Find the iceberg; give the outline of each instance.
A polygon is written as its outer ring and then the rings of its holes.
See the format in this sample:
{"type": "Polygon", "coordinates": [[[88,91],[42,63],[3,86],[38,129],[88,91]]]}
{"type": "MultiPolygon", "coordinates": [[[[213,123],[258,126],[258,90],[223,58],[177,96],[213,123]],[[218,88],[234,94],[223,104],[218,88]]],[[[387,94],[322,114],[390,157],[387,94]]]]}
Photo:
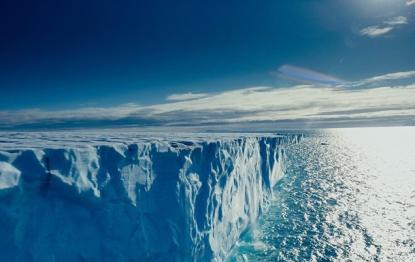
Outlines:
{"type": "Polygon", "coordinates": [[[0,250],[2,261],[223,261],[240,237],[266,208],[272,195],[272,188],[284,172],[284,147],[301,139],[301,135],[250,134],[152,134],[111,130],[107,131],[35,132],[4,132],[0,134],[0,250]]]}

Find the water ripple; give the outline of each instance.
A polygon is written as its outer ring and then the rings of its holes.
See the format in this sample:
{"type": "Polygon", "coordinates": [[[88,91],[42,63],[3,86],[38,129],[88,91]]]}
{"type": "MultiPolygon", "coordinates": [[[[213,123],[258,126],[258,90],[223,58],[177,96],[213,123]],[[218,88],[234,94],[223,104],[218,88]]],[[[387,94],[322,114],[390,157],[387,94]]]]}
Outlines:
{"type": "Polygon", "coordinates": [[[287,151],[288,160],[287,167],[287,175],[276,186],[274,199],[269,210],[251,231],[244,235],[231,254],[229,261],[415,261],[415,160],[415,128],[378,128],[376,129],[358,129],[325,131],[312,135],[299,145],[291,146],[287,151]]]}

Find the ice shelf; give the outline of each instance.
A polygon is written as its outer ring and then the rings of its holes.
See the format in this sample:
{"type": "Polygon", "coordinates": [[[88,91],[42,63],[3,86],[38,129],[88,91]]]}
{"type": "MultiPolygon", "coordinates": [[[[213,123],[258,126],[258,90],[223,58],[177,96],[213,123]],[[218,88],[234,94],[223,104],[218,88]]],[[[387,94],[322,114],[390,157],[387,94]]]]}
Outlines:
{"type": "Polygon", "coordinates": [[[109,130],[100,132],[91,130],[87,132],[0,132],[0,250],[2,261],[222,261],[240,236],[268,205],[272,192],[272,188],[284,172],[284,146],[298,142],[301,135],[253,134],[151,134],[109,130]]]}

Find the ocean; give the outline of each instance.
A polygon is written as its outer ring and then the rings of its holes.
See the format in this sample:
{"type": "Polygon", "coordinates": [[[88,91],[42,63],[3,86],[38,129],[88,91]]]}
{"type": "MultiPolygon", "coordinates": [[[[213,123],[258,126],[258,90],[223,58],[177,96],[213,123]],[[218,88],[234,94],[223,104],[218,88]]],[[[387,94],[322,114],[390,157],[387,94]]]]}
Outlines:
{"type": "Polygon", "coordinates": [[[272,202],[268,210],[264,212],[258,222],[247,231],[233,249],[228,261],[411,261],[415,261],[415,127],[401,127],[399,128],[363,128],[318,130],[307,133],[301,144],[291,145],[286,149],[287,160],[285,176],[278,183],[274,189],[272,202]]]}

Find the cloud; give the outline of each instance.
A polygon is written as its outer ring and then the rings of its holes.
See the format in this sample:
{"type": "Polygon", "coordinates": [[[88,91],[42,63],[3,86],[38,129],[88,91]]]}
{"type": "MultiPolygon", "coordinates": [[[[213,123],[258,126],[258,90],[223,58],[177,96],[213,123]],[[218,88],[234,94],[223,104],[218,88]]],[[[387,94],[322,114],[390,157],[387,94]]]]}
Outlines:
{"type": "Polygon", "coordinates": [[[367,36],[373,38],[386,34],[393,30],[394,28],[390,26],[385,27],[377,26],[371,26],[364,28],[361,30],[360,31],[360,35],[365,36],[367,36]]]}
{"type": "Polygon", "coordinates": [[[372,83],[385,81],[390,80],[398,80],[410,78],[415,77],[415,71],[406,71],[404,72],[399,72],[386,74],[369,78],[362,81],[364,83],[372,83]]]}
{"type": "Polygon", "coordinates": [[[399,17],[394,17],[389,19],[384,22],[386,24],[391,26],[402,25],[403,25],[408,23],[408,19],[406,17],[402,16],[397,16],[399,17]]]}
{"type": "Polygon", "coordinates": [[[325,74],[311,70],[290,65],[284,65],[279,68],[277,72],[272,72],[272,74],[279,76],[279,77],[295,81],[296,82],[311,84],[324,85],[331,86],[343,84],[345,83],[345,81],[335,77],[325,74]]]}
{"type": "Polygon", "coordinates": [[[388,19],[384,21],[380,24],[366,27],[360,30],[360,32],[359,32],[361,36],[366,36],[372,38],[374,38],[385,35],[391,32],[400,26],[407,24],[408,24],[408,20],[406,17],[402,16],[396,16],[398,17],[393,17],[388,19]]]}
{"type": "Polygon", "coordinates": [[[392,82],[391,84],[396,87],[396,86],[400,86],[405,85],[409,83],[413,83],[415,76],[415,71],[402,71],[404,72],[400,72],[390,73],[386,74],[372,77],[365,79],[359,81],[346,83],[344,86],[347,88],[372,88],[381,86],[389,83],[392,82]]]}
{"type": "Polygon", "coordinates": [[[277,124],[289,127],[314,127],[395,124],[415,124],[415,71],[386,74],[353,82],[357,85],[364,86],[360,88],[334,87],[323,85],[300,85],[276,88],[270,87],[255,87],[232,90],[219,93],[208,94],[189,100],[180,100],[147,106],[142,106],[138,104],[126,104],[115,107],[92,107],[69,110],[46,111],[37,109],[16,111],[0,111],[0,129],[26,128],[79,127],[128,126],[142,126],[170,127],[177,126],[198,127],[208,125],[216,125],[222,128],[229,126],[252,126],[256,128],[277,124]],[[402,85],[403,80],[408,82],[402,85]]]}
{"type": "Polygon", "coordinates": [[[415,5],[415,0],[407,0],[406,5],[408,6],[415,5]]]}
{"type": "Polygon", "coordinates": [[[142,108],[137,104],[133,103],[130,103],[117,106],[105,108],[101,107],[88,107],[69,110],[65,110],[45,111],[38,109],[34,109],[11,111],[0,111],[0,119],[3,123],[0,127],[4,127],[24,124],[46,123],[51,124],[56,124],[68,122],[91,121],[110,121],[125,118],[136,112],[138,108],[142,108]]]}
{"type": "Polygon", "coordinates": [[[208,96],[208,94],[202,93],[197,93],[187,92],[189,93],[177,94],[172,94],[166,97],[166,100],[169,101],[182,101],[196,99],[208,96]]]}

